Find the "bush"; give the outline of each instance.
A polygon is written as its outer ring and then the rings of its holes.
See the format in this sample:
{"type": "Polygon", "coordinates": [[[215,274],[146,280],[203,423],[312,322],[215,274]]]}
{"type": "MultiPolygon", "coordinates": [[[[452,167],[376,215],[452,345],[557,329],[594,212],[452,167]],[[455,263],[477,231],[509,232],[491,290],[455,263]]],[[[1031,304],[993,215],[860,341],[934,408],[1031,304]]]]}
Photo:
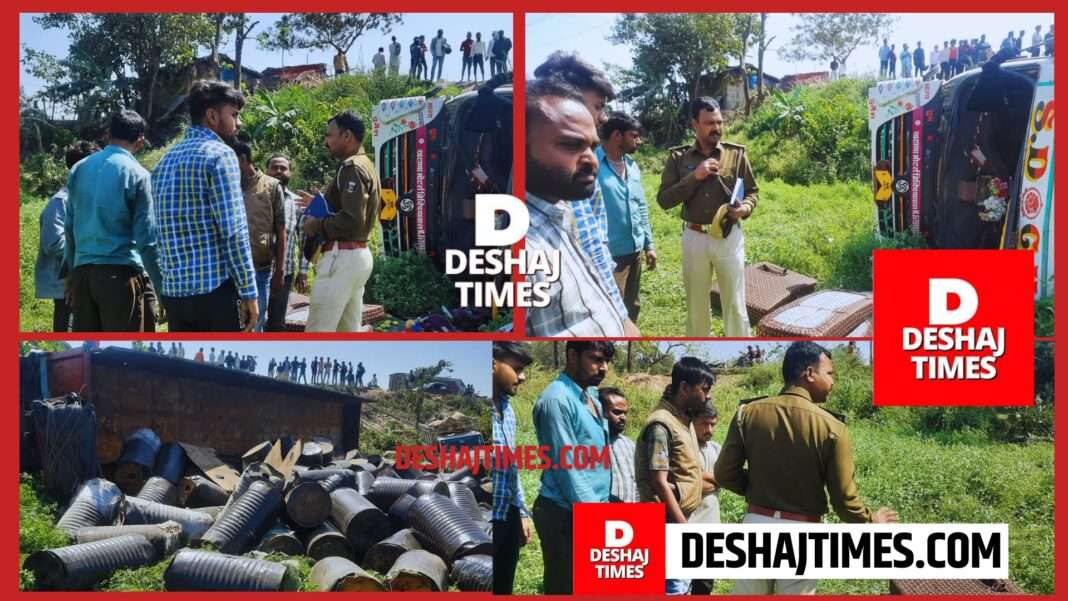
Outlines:
{"type": "Polygon", "coordinates": [[[22,196],[29,196],[50,197],[67,183],[68,170],[66,166],[64,158],[46,152],[33,154],[21,163],[20,170],[20,188],[22,196]]]}
{"type": "Polygon", "coordinates": [[[368,303],[381,304],[389,314],[406,319],[419,317],[438,310],[442,305],[450,306],[454,304],[454,286],[449,279],[437,271],[429,257],[406,251],[398,257],[376,257],[376,263],[365,293],[368,303]]]}
{"type": "MultiPolygon", "coordinates": [[[[285,86],[274,92],[262,90],[251,96],[242,112],[243,127],[238,136],[252,143],[255,162],[262,168],[267,158],[275,152],[285,153],[293,159],[291,187],[295,189],[322,186],[337,170],[337,160],[330,157],[322,141],[328,120],[340,111],[351,110],[363,119],[367,127],[364,143],[366,152],[373,154],[371,128],[371,109],[381,100],[401,97],[425,95],[432,90],[431,84],[423,82],[410,84],[405,77],[371,76],[363,74],[351,74],[329,80],[318,86],[306,88],[298,85],[285,86]]],[[[458,88],[447,88],[438,92],[444,94],[457,94],[458,88]]]]}
{"type": "Polygon", "coordinates": [[[726,139],[748,144],[753,168],[764,179],[778,178],[790,184],[830,183],[841,180],[867,180],[869,173],[870,142],[867,124],[867,89],[874,83],[870,80],[842,79],[822,86],[799,86],[787,94],[775,90],[748,119],[732,124],[726,139]]]}

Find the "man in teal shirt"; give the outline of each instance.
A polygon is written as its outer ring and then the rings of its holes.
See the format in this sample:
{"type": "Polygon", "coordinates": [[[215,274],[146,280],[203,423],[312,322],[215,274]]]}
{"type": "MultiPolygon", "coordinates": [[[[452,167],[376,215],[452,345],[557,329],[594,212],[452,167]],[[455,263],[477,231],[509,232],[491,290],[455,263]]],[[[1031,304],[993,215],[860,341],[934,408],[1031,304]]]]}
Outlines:
{"type": "Polygon", "coordinates": [[[637,323],[640,306],[639,296],[643,253],[647,270],[654,270],[657,260],[652,237],[648,208],[637,163],[630,155],[636,151],[641,142],[641,125],[637,119],[623,112],[611,112],[601,130],[602,145],[595,151],[601,167],[597,175],[606,209],[608,248],[614,262],[613,278],[622,295],[630,320],[637,323]]]}
{"type": "Polygon", "coordinates": [[[611,485],[611,470],[607,462],[597,465],[576,465],[588,457],[608,457],[608,424],[601,411],[597,387],[603,380],[615,348],[609,341],[568,341],[565,352],[566,360],[564,371],[542,393],[533,409],[533,419],[539,445],[548,449],[548,458],[557,468],[543,470],[539,495],[533,506],[533,519],[540,540],[544,567],[543,580],[545,594],[572,594],[572,506],[576,503],[608,502],[611,485]],[[573,452],[576,447],[595,449],[584,457],[573,452]]]}
{"type": "Polygon", "coordinates": [[[157,284],[160,280],[156,257],[156,232],[152,214],[151,176],[133,156],[144,146],[145,122],[136,111],[122,110],[111,117],[108,146],[78,163],[72,169],[68,179],[68,208],[64,224],[67,265],[74,268],[67,281],[67,294],[72,303],[74,331],[145,331],[144,298],[146,286],[144,272],[157,284]]]}

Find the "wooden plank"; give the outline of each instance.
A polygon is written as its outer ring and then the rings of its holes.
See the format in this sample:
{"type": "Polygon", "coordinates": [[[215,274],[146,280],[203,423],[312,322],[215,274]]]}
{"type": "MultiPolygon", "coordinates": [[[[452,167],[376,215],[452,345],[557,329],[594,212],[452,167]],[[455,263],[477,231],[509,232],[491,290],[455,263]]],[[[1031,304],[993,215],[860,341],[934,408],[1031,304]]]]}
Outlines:
{"type": "Polygon", "coordinates": [[[238,472],[218,458],[214,449],[207,447],[202,447],[186,443],[179,443],[190,460],[212,481],[230,493],[234,491],[240,476],[238,472]]]}

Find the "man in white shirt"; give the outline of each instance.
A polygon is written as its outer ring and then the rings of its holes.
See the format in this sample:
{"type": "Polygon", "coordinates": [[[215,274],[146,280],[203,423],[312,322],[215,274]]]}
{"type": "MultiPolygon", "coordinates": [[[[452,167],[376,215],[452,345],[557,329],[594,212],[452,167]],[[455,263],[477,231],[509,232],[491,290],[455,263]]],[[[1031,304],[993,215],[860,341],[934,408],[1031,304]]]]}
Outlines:
{"type": "Polygon", "coordinates": [[[401,56],[402,48],[401,44],[397,41],[396,36],[392,36],[389,46],[389,68],[390,74],[395,76],[399,74],[401,56]]]}
{"type": "Polygon", "coordinates": [[[477,32],[472,53],[472,65],[471,72],[473,79],[476,67],[479,72],[479,80],[485,79],[484,63],[487,51],[486,44],[481,37],[481,32],[477,32]]]}
{"type": "Polygon", "coordinates": [[[383,47],[379,47],[377,53],[373,56],[372,61],[374,72],[379,75],[385,73],[386,63],[386,58],[383,47]]]}

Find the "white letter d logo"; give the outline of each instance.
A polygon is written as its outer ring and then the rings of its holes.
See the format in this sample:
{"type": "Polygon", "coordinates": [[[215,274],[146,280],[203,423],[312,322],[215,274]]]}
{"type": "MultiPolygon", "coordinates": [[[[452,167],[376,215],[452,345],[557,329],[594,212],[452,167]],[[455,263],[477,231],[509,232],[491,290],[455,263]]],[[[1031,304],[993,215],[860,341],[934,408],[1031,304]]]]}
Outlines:
{"type": "Polygon", "coordinates": [[[630,544],[633,539],[634,534],[631,526],[628,522],[615,520],[607,520],[605,523],[605,548],[621,547],[625,547],[630,544]]]}
{"type": "Polygon", "coordinates": [[[975,288],[965,280],[954,278],[931,278],[929,282],[929,324],[934,325],[958,325],[969,321],[976,313],[978,306],[978,297],[975,288]],[[956,295],[960,300],[960,306],[950,311],[948,300],[950,295],[956,295]]]}

